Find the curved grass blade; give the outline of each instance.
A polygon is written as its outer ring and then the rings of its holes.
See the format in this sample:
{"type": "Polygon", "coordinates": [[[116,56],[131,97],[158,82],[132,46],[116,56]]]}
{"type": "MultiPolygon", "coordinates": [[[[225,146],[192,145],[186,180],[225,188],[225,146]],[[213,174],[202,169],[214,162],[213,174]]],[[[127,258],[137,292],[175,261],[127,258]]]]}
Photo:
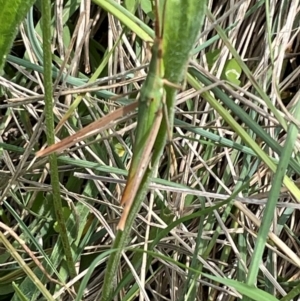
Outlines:
{"type": "Polygon", "coordinates": [[[80,130],[76,133],[64,139],[63,140],[37,152],[35,157],[41,157],[46,156],[52,153],[62,151],[71,146],[99,132],[103,127],[107,126],[110,122],[115,120],[125,115],[134,110],[137,106],[137,102],[128,105],[120,108],[98,120],[92,123],[80,130]]]}

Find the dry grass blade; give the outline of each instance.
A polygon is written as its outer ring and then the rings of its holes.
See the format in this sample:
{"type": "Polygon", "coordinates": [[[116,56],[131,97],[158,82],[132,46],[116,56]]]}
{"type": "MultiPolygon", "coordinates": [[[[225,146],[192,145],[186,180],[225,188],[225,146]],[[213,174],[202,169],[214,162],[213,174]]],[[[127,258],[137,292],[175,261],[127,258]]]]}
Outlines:
{"type": "Polygon", "coordinates": [[[59,142],[46,148],[46,149],[41,150],[36,153],[36,157],[42,157],[50,154],[54,152],[60,152],[73,145],[93,135],[94,135],[102,130],[104,126],[108,126],[109,123],[121,117],[122,117],[131,112],[137,107],[137,103],[136,102],[118,109],[104,117],[100,120],[94,122],[79,131],[75,134],[66,138],[59,142]]]}

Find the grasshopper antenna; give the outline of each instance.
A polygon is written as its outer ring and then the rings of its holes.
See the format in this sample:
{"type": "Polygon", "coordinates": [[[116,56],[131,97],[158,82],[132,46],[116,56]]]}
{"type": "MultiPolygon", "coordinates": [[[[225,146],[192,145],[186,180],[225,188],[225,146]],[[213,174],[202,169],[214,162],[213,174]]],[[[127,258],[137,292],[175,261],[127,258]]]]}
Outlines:
{"type": "Polygon", "coordinates": [[[167,0],[165,0],[163,1],[163,5],[162,14],[160,14],[160,8],[159,10],[160,4],[159,0],[154,0],[154,2],[152,2],[152,9],[154,10],[155,14],[155,37],[161,40],[162,40],[163,36],[163,21],[165,20],[166,4],[167,0]],[[159,17],[161,16],[162,18],[159,17]]]}

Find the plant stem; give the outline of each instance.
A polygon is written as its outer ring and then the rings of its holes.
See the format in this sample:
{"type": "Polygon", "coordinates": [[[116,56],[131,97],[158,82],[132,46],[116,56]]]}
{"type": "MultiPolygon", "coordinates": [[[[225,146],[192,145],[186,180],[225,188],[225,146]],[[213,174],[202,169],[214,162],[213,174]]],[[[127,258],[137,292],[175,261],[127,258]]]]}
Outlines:
{"type": "MultiPolygon", "coordinates": [[[[42,18],[43,22],[42,27],[43,32],[44,72],[45,103],[45,119],[47,131],[47,142],[49,146],[55,143],[54,124],[52,94],[53,94],[52,73],[52,63],[51,40],[51,0],[45,0],[41,2],[42,6],[42,18]]],[[[76,275],[76,271],[72,256],[71,247],[69,242],[65,219],[63,215],[63,208],[60,193],[57,158],[56,154],[52,153],[49,157],[51,176],[51,183],[53,195],[53,203],[59,228],[59,232],[63,247],[69,272],[69,276],[73,279],[76,275]]]]}

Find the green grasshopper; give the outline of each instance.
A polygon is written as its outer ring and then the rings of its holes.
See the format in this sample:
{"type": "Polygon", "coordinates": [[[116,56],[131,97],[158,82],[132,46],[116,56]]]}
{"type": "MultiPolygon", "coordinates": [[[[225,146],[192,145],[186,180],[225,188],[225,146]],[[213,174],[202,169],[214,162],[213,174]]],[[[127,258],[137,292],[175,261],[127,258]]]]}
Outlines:
{"type": "MultiPolygon", "coordinates": [[[[146,79],[141,89],[138,108],[136,139],[133,149],[133,156],[125,188],[122,196],[121,203],[124,206],[124,210],[118,224],[117,229],[124,231],[126,221],[132,205],[145,173],[151,160],[151,155],[156,138],[162,121],[163,111],[163,103],[165,95],[164,84],[163,51],[162,47],[163,37],[163,32],[159,17],[159,1],[155,0],[155,8],[154,8],[156,16],[155,25],[155,37],[152,49],[152,55],[149,67],[149,71],[146,79]]],[[[163,12],[165,11],[165,6],[163,12]]]]}
{"type": "MultiPolygon", "coordinates": [[[[126,185],[122,196],[121,203],[124,207],[122,215],[117,228],[123,232],[125,224],[132,205],[145,173],[151,160],[151,156],[154,144],[162,121],[163,113],[163,104],[165,96],[164,83],[177,88],[179,87],[164,80],[163,55],[162,43],[163,41],[163,31],[160,25],[159,14],[159,0],[154,0],[155,5],[154,9],[156,14],[155,21],[155,37],[152,49],[152,55],[149,67],[149,72],[140,92],[140,97],[138,103],[138,110],[136,138],[133,150],[133,156],[126,185]]],[[[95,133],[95,131],[102,127],[109,122],[125,115],[136,108],[136,102],[125,107],[121,108],[99,120],[82,129],[73,135],[36,153],[36,157],[42,157],[54,152],[59,152],[84,139],[95,133]]],[[[164,0],[163,15],[165,11],[166,0],[164,0]]],[[[168,135],[170,141],[170,132],[168,135]]],[[[165,119],[167,117],[165,112],[165,119]]]]}

